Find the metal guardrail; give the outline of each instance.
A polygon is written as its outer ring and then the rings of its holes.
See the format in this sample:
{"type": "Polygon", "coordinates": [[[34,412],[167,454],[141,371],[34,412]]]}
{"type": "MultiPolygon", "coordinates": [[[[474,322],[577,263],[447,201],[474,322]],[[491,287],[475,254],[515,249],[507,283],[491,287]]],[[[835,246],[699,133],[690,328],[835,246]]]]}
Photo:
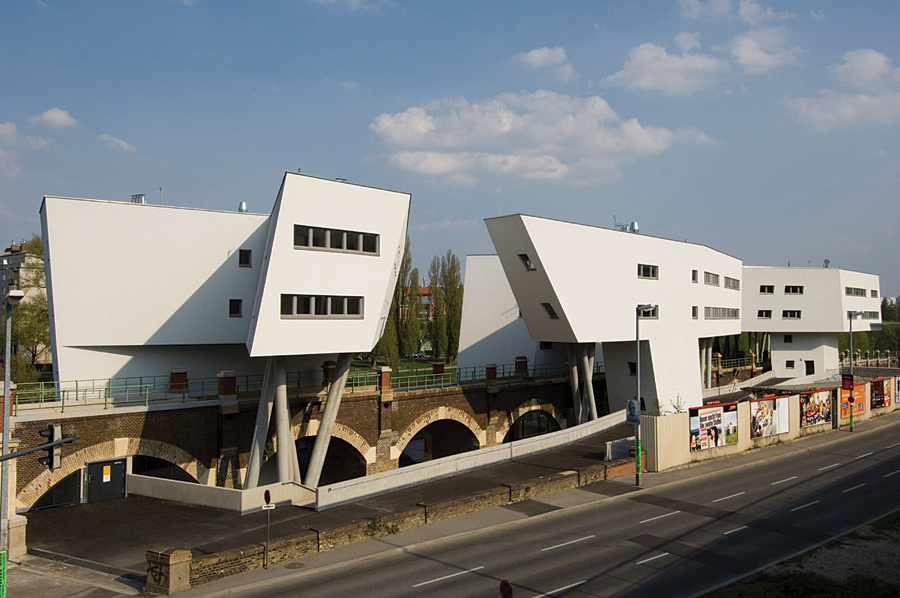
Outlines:
{"type": "MultiPolygon", "coordinates": [[[[169,376],[147,376],[53,382],[24,383],[18,385],[13,408],[14,417],[24,410],[56,409],[63,413],[66,409],[89,406],[107,408],[130,406],[149,406],[155,404],[173,404],[218,398],[219,378],[196,378],[172,384],[169,376]]],[[[398,391],[406,391],[450,387],[483,382],[486,378],[486,368],[482,366],[459,368],[449,365],[443,374],[434,374],[432,367],[391,371],[391,389],[398,391]]],[[[529,364],[526,376],[516,372],[514,364],[497,364],[497,384],[506,384],[522,380],[567,375],[566,364],[529,364]]],[[[289,396],[294,397],[318,393],[328,385],[319,372],[293,372],[286,375],[289,396]]],[[[257,374],[236,376],[236,389],[239,399],[251,399],[262,391],[263,375],[257,374]]],[[[378,372],[358,371],[349,373],[345,389],[350,391],[377,388],[380,382],[378,372]]],[[[603,362],[595,362],[595,373],[604,371],[603,362]]]]}

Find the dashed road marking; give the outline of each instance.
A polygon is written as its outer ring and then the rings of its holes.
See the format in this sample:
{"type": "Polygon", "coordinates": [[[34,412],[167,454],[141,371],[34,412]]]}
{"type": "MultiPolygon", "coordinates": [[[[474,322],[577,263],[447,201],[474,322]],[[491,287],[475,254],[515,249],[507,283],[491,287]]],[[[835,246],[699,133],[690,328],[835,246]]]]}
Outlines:
{"type": "Polygon", "coordinates": [[[437,578],[427,581],[416,584],[412,586],[413,588],[422,586],[452,578],[457,576],[476,571],[480,570],[484,568],[484,566],[480,566],[475,568],[463,571],[437,578]]]}
{"type": "Polygon", "coordinates": [[[664,552],[660,554],[634,563],[637,565],[641,565],[665,556],[669,555],[671,553],[664,552]]]}
{"type": "Polygon", "coordinates": [[[820,502],[821,501],[817,500],[800,506],[790,510],[792,512],[798,511],[806,508],[816,504],[820,502]]]}
{"type": "Polygon", "coordinates": [[[548,547],[541,549],[541,551],[548,551],[557,548],[580,542],[584,540],[590,539],[595,537],[595,535],[590,535],[585,537],[584,537],[556,545],[548,547]]]}
{"type": "Polygon", "coordinates": [[[777,485],[786,482],[796,479],[797,479],[798,476],[792,476],[792,477],[781,480],[771,483],[771,485],[777,485]]]}
{"type": "Polygon", "coordinates": [[[665,514],[640,521],[641,524],[656,520],[670,516],[682,512],[678,510],[665,514]]]}
{"type": "Polygon", "coordinates": [[[842,493],[846,493],[860,488],[866,485],[865,483],[862,483],[847,489],[843,490],[842,493]]]}
{"type": "Polygon", "coordinates": [[[732,498],[740,496],[747,493],[743,491],[738,493],[727,496],[717,499],[716,499],[711,502],[715,503],[726,500],[732,498]]]}

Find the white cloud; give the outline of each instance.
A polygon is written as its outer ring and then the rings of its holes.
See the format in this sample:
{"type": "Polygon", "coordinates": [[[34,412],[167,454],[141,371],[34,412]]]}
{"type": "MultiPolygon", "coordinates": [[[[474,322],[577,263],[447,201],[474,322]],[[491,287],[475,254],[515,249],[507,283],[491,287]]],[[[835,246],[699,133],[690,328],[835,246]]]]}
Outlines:
{"type": "Polygon", "coordinates": [[[871,93],[844,94],[829,90],[823,90],[815,97],[790,97],[785,99],[785,105],[796,113],[799,120],[823,131],[845,126],[860,125],[888,125],[900,121],[900,68],[893,67],[891,59],[885,55],[872,49],[858,49],[843,54],[843,63],[833,64],[827,67],[839,81],[855,89],[871,93]]]}
{"type": "Polygon", "coordinates": [[[124,152],[128,153],[132,153],[136,151],[136,147],[121,139],[116,138],[108,134],[102,134],[97,136],[98,140],[107,142],[111,147],[119,149],[124,152]]]}
{"type": "Polygon", "coordinates": [[[357,90],[359,86],[356,82],[352,81],[344,81],[339,84],[345,91],[353,91],[357,90]]]}
{"type": "Polygon", "coordinates": [[[709,0],[705,1],[699,0],[679,0],[682,16],[692,19],[696,19],[702,17],[709,17],[713,18],[724,17],[729,17],[731,14],[731,4],[730,0],[709,0]]]}
{"type": "Polygon", "coordinates": [[[18,163],[17,155],[14,152],[0,148],[0,173],[4,176],[12,178],[17,176],[21,172],[21,168],[18,163]]]}
{"type": "Polygon", "coordinates": [[[696,33],[682,32],[675,36],[674,40],[676,44],[683,53],[686,53],[695,48],[699,48],[700,44],[699,40],[700,34],[696,33]]]}
{"type": "Polygon", "coordinates": [[[893,67],[891,59],[882,53],[872,49],[865,48],[846,52],[843,56],[843,63],[830,65],[829,69],[839,81],[857,89],[872,90],[876,91],[900,87],[900,67],[893,67]]]}
{"type": "Polygon", "coordinates": [[[786,35],[783,30],[776,28],[762,28],[748,31],[735,37],[729,42],[728,47],[735,61],[747,74],[762,74],[781,66],[794,63],[803,51],[800,47],[789,48],[786,35]]]}
{"type": "Polygon", "coordinates": [[[688,96],[698,92],[714,88],[720,77],[730,72],[730,67],[726,61],[710,55],[689,53],[688,50],[699,44],[699,34],[682,34],[676,37],[676,42],[683,50],[683,55],[669,54],[665,48],[651,43],[646,43],[631,49],[622,70],[602,80],[601,85],[620,87],[634,91],[656,91],[669,96],[688,96]]]}
{"type": "Polygon", "coordinates": [[[47,7],[46,1],[45,3],[43,0],[36,0],[35,3],[38,6],[45,8],[47,7]]]}
{"type": "Polygon", "coordinates": [[[752,25],[757,25],[766,20],[786,20],[794,17],[794,14],[787,12],[776,12],[770,7],[763,9],[757,0],[740,0],[738,12],[739,17],[745,22],[752,25]]]}
{"type": "Polygon", "coordinates": [[[622,120],[601,96],[576,97],[544,90],[531,93],[505,93],[473,104],[464,99],[444,99],[398,113],[379,115],[370,125],[370,129],[387,144],[395,147],[389,158],[390,163],[401,169],[443,179],[454,184],[473,184],[477,176],[488,174],[524,179],[560,180],[575,185],[620,177],[619,165],[645,155],[655,154],[668,150],[675,142],[706,143],[712,141],[701,132],[691,129],[674,132],[665,128],[643,125],[636,119],[622,120]]]}
{"type": "Polygon", "coordinates": [[[373,10],[391,4],[386,0],[313,0],[314,2],[325,5],[343,5],[352,11],[363,10],[373,10]]]}
{"type": "Polygon", "coordinates": [[[568,82],[578,77],[578,75],[573,66],[567,62],[567,57],[564,47],[557,46],[552,48],[546,47],[537,48],[530,51],[521,53],[515,56],[514,60],[533,70],[537,70],[545,68],[552,68],[557,78],[564,82],[568,82]]]}
{"type": "Polygon", "coordinates": [[[52,140],[35,136],[23,136],[18,134],[17,124],[10,122],[0,123],[0,146],[4,146],[10,148],[35,149],[45,149],[51,145],[52,140]]]}
{"type": "Polygon", "coordinates": [[[27,117],[30,124],[40,124],[49,129],[63,129],[75,127],[78,123],[67,111],[57,108],[52,108],[38,115],[34,115],[27,117]]]}
{"type": "Polygon", "coordinates": [[[824,19],[825,18],[825,14],[821,11],[811,10],[810,13],[811,18],[816,21],[820,21],[824,19]]]}

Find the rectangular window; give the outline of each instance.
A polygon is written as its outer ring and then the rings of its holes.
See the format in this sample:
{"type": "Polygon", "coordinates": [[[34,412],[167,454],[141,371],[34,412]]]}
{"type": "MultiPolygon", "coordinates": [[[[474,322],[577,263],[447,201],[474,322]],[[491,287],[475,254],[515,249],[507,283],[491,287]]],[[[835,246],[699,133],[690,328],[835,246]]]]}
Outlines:
{"type": "Polygon", "coordinates": [[[692,276],[691,274],[692,282],[694,283],[698,283],[699,278],[699,274],[698,270],[692,270],[692,276]]]}
{"type": "Polygon", "coordinates": [[[794,369],[795,367],[795,361],[793,360],[786,360],[785,365],[786,369],[794,369]]]}
{"type": "Polygon", "coordinates": [[[759,290],[760,294],[774,294],[774,285],[760,285],[760,286],[759,290]]]}
{"type": "Polygon", "coordinates": [[[559,317],[550,303],[541,303],[542,306],[546,312],[550,319],[559,319],[559,317]]]}
{"type": "Polygon", "coordinates": [[[785,334],[783,337],[783,342],[786,344],[792,344],[793,342],[792,334],[785,334]]]}
{"type": "Polygon", "coordinates": [[[242,299],[229,299],[229,317],[242,317],[242,299]]]}
{"type": "Polygon", "coordinates": [[[789,295],[802,295],[804,287],[795,285],[786,285],[784,288],[784,294],[789,295]]]}
{"type": "Polygon", "coordinates": [[[771,319],[772,315],[772,310],[758,310],[758,316],[757,314],[758,319],[771,319]]]}
{"type": "Polygon", "coordinates": [[[527,271],[535,271],[536,269],[533,263],[527,254],[518,254],[519,259],[520,259],[527,271]]]}
{"type": "Polygon", "coordinates": [[[281,294],[280,309],[281,316],[286,318],[297,317],[325,318],[330,317],[336,318],[363,317],[363,297],[301,295],[281,294]]]}
{"type": "Polygon", "coordinates": [[[801,310],[783,310],[782,315],[782,319],[801,319],[801,310]]]}
{"type": "Polygon", "coordinates": [[[740,290],[740,280],[732,278],[726,276],[724,280],[724,287],[728,289],[740,290]]]}
{"type": "Polygon", "coordinates": [[[629,371],[629,375],[632,376],[636,376],[636,362],[628,362],[629,371]]]}
{"type": "Polygon", "coordinates": [[[379,234],[307,226],[303,225],[294,225],[294,249],[305,248],[314,248],[320,250],[361,253],[366,253],[374,255],[379,255],[379,234]]]}
{"type": "Polygon", "coordinates": [[[871,298],[878,298],[878,291],[876,290],[871,290],[871,298]]]}
{"type": "Polygon", "coordinates": [[[553,349],[553,343],[548,341],[540,341],[539,345],[539,349],[542,350],[549,350],[553,349]]]}
{"type": "Polygon", "coordinates": [[[845,295],[850,296],[857,296],[866,297],[866,290],[862,288],[850,287],[845,287],[845,295]]]}
{"type": "Polygon", "coordinates": [[[704,315],[705,319],[740,319],[740,308],[712,307],[705,307],[704,315]]]}
{"type": "Polygon", "coordinates": [[[708,272],[704,272],[704,280],[705,284],[716,286],[719,286],[719,275],[714,273],[708,272]]]}
{"type": "Polygon", "coordinates": [[[863,314],[862,319],[878,319],[880,314],[876,311],[864,311],[863,314]]]}
{"type": "Polygon", "coordinates": [[[692,306],[692,318],[694,319],[698,319],[699,315],[699,310],[698,306],[692,306]]]}
{"type": "Polygon", "coordinates": [[[639,319],[658,319],[659,310],[659,306],[656,305],[648,309],[642,310],[639,315],[639,319]]]}
{"type": "Polygon", "coordinates": [[[251,250],[247,249],[239,249],[239,267],[251,267],[251,250]]]}
{"type": "Polygon", "coordinates": [[[638,277],[648,279],[658,279],[658,266],[654,265],[638,264],[638,277]]]}

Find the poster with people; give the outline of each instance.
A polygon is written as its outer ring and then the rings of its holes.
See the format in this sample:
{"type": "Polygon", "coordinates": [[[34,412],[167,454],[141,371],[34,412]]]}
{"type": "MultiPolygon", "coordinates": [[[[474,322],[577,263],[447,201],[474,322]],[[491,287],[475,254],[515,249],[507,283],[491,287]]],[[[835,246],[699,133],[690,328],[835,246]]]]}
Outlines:
{"type": "Polygon", "coordinates": [[[851,404],[853,407],[853,413],[857,415],[865,412],[865,392],[866,384],[855,384],[852,393],[852,402],[849,390],[841,389],[841,418],[849,418],[851,413],[851,404]]]}
{"type": "Polygon", "coordinates": [[[877,408],[888,407],[891,405],[892,393],[892,378],[875,379],[871,383],[871,408],[877,408]]]}
{"type": "Polygon", "coordinates": [[[831,422],[831,404],[832,390],[803,393],[800,396],[800,428],[827,423],[831,422]]]}
{"type": "Polygon", "coordinates": [[[690,450],[695,451],[724,446],[737,443],[738,433],[737,402],[725,405],[693,408],[689,409],[690,425],[690,450]]]}
{"type": "Polygon", "coordinates": [[[789,431],[789,417],[788,396],[781,397],[767,397],[750,402],[751,424],[751,438],[759,438],[783,433],[789,431]]]}

